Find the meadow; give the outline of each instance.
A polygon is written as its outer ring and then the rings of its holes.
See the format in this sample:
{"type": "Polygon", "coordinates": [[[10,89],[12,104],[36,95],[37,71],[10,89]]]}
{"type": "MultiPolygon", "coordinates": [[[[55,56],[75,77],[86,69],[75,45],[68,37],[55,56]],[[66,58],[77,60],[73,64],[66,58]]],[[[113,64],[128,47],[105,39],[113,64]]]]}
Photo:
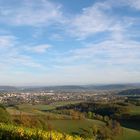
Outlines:
{"type": "Polygon", "coordinates": [[[130,129],[123,127],[123,134],[122,135],[115,138],[115,140],[140,140],[140,131],[137,131],[133,129],[130,129]]]}
{"type": "Polygon", "coordinates": [[[130,107],[130,113],[133,115],[140,115],[140,106],[137,106],[133,105],[131,106],[130,107]]]}
{"type": "MultiPolygon", "coordinates": [[[[40,128],[43,129],[45,131],[50,131],[48,130],[55,131],[56,131],[60,133],[65,133],[69,135],[79,135],[79,136],[86,132],[90,132],[92,127],[95,126],[100,127],[104,127],[105,125],[105,124],[102,120],[90,119],[86,118],[81,120],[73,120],[69,115],[59,114],[58,114],[51,112],[51,110],[55,110],[57,107],[66,106],[71,104],[75,104],[80,102],[73,101],[75,102],[58,102],[48,105],[39,104],[39,105],[24,104],[18,105],[11,107],[7,107],[6,109],[14,118],[14,115],[19,116],[19,120],[20,119],[20,115],[25,115],[29,117],[32,116],[32,118],[40,119],[41,118],[48,126],[49,124],[49,129],[48,127],[40,128]],[[47,115],[47,120],[46,118],[47,115]],[[48,117],[49,115],[49,119],[48,117]]],[[[114,140],[140,140],[140,131],[137,130],[139,129],[130,129],[129,124],[130,123],[126,122],[126,125],[122,125],[126,127],[122,127],[123,131],[123,133],[117,136],[114,136],[114,140]]],[[[139,115],[140,113],[140,106],[130,105],[129,106],[129,110],[131,115],[139,115]]],[[[89,134],[88,137],[89,138],[93,137],[92,133],[89,134]]],[[[132,124],[134,127],[134,125],[137,126],[137,124],[132,124]]]]}

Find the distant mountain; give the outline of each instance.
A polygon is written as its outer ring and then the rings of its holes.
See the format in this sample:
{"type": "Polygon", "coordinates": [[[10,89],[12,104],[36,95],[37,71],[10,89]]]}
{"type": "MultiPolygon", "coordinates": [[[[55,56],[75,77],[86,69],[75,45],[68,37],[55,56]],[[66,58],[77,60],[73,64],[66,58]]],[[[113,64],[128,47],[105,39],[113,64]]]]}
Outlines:
{"type": "Polygon", "coordinates": [[[140,88],[140,84],[109,84],[107,85],[90,85],[84,86],[87,88],[91,90],[121,90],[135,88],[140,88]]]}
{"type": "Polygon", "coordinates": [[[0,91],[13,91],[17,90],[17,88],[13,86],[0,86],[0,91]]]}
{"type": "Polygon", "coordinates": [[[88,91],[99,90],[120,90],[133,89],[140,88],[140,84],[110,84],[106,85],[71,85],[55,86],[30,86],[22,87],[6,86],[0,86],[0,91],[19,91],[28,92],[32,91],[30,92],[43,91],[48,91],[52,90],[58,92],[56,91],[72,92],[88,91]]]}
{"type": "Polygon", "coordinates": [[[51,91],[49,90],[58,91],[68,91],[72,92],[76,91],[87,90],[87,88],[82,86],[77,86],[73,85],[75,86],[71,85],[66,85],[68,86],[50,86],[36,87],[25,87],[21,90],[26,91],[51,91]]]}
{"type": "Polygon", "coordinates": [[[88,89],[101,90],[110,90],[121,89],[125,89],[129,87],[127,85],[115,84],[111,84],[109,85],[99,85],[87,86],[88,89]]]}
{"type": "Polygon", "coordinates": [[[59,91],[68,91],[72,92],[76,91],[74,92],[81,91],[86,91],[101,90],[121,90],[135,88],[139,88],[140,86],[140,84],[111,84],[107,85],[71,85],[55,86],[50,86],[34,87],[24,87],[24,91],[27,90],[34,91],[38,91],[42,90],[44,91],[48,90],[59,91]]]}
{"type": "Polygon", "coordinates": [[[49,87],[50,89],[63,90],[82,90],[86,89],[86,87],[80,86],[71,85],[68,85],[64,86],[57,86],[49,87]]]}
{"type": "Polygon", "coordinates": [[[138,89],[132,89],[124,90],[118,93],[118,95],[127,95],[131,96],[138,95],[140,96],[140,88],[138,89]]]}

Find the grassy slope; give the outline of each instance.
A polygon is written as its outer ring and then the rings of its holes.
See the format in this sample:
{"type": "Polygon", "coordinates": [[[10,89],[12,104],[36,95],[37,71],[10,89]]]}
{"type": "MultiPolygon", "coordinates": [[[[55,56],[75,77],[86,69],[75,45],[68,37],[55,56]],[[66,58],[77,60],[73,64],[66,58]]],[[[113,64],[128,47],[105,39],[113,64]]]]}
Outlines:
{"type": "MultiPolygon", "coordinates": [[[[64,132],[69,134],[78,133],[82,132],[82,129],[81,128],[85,129],[89,130],[88,129],[94,125],[94,124],[98,126],[103,125],[104,125],[104,123],[100,121],[96,120],[50,120],[49,122],[52,126],[52,128],[60,132],[64,132]]],[[[123,134],[120,136],[118,138],[117,136],[115,140],[140,140],[140,132],[132,129],[124,128],[123,129],[123,134]]]]}
{"type": "Polygon", "coordinates": [[[140,132],[132,129],[125,128],[124,127],[122,136],[116,137],[116,139],[114,140],[140,140],[140,132]]]}
{"type": "Polygon", "coordinates": [[[60,132],[64,132],[70,134],[74,133],[72,132],[78,133],[82,131],[82,129],[85,129],[89,130],[91,126],[92,127],[94,125],[100,126],[98,125],[104,125],[104,123],[100,121],[96,120],[89,120],[85,119],[87,120],[50,120],[49,122],[52,126],[52,128],[60,132]]]}
{"type": "Polygon", "coordinates": [[[40,104],[39,105],[35,105],[33,106],[28,104],[20,105],[19,106],[21,109],[26,108],[32,108],[40,110],[51,110],[56,108],[57,107],[64,106],[70,104],[74,104],[82,102],[83,101],[58,101],[60,102],[55,102],[48,105],[40,104]]]}
{"type": "Polygon", "coordinates": [[[134,105],[130,107],[130,112],[132,115],[136,115],[140,114],[140,106],[134,106],[134,105]]]}
{"type": "MultiPolygon", "coordinates": [[[[140,130],[140,121],[136,119],[137,120],[124,120],[121,122],[122,126],[126,127],[127,128],[138,130],[140,130]]],[[[136,106],[132,104],[128,106],[130,111],[129,113],[131,116],[135,115],[133,116],[140,115],[140,106],[136,106]]]]}
{"type": "MultiPolygon", "coordinates": [[[[81,128],[87,129],[94,125],[94,124],[98,125],[102,125],[104,124],[100,121],[94,120],[50,120],[49,122],[52,126],[52,128],[58,131],[67,133],[72,134],[74,132],[78,133],[82,131],[81,128]]],[[[34,105],[36,106],[28,105],[20,105],[19,108],[23,111],[27,113],[32,113],[37,115],[41,113],[43,114],[47,114],[47,111],[46,113],[41,111],[42,110],[46,110],[53,109],[57,106],[60,106],[66,104],[65,103],[60,103],[62,102],[51,105],[34,105]]],[[[140,140],[140,132],[133,129],[130,129],[124,128],[123,135],[115,138],[117,139],[114,140],[140,140]]],[[[140,112],[140,107],[134,106],[131,109],[132,114],[139,114],[140,112]]],[[[11,108],[7,110],[12,114],[12,108],[11,108]]],[[[14,109],[13,114],[15,111],[14,109]]]]}
{"type": "MultiPolygon", "coordinates": [[[[115,140],[140,140],[140,131],[137,131],[133,129],[129,129],[125,127],[124,127],[123,131],[123,135],[116,138],[115,140]]],[[[131,105],[132,106],[129,106],[131,116],[132,115],[136,115],[140,114],[140,106],[131,105]]],[[[129,128],[132,124],[132,126],[135,125],[135,127],[140,127],[138,126],[137,125],[134,121],[133,125],[132,122],[126,122],[126,126],[125,124],[126,127],[128,124],[129,128]]]]}

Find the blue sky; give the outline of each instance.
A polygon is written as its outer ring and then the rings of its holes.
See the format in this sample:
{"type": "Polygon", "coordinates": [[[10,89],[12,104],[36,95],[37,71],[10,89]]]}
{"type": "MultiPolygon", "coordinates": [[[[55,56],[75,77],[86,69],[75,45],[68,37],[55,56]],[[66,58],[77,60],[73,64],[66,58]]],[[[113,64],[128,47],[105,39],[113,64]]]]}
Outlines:
{"type": "Polygon", "coordinates": [[[126,83],[131,83],[140,82],[140,0],[118,0],[117,2],[113,0],[38,0],[0,0],[0,80],[0,85],[45,85],[90,84],[126,83]]]}

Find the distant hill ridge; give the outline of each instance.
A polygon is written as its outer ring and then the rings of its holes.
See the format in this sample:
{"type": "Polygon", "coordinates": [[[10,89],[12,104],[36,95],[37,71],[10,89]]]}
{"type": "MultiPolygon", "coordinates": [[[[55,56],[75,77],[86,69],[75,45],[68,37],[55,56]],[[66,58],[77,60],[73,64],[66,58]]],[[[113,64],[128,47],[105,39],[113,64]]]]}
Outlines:
{"type": "Polygon", "coordinates": [[[132,89],[124,90],[118,93],[118,95],[140,95],[140,88],[136,89],[132,89]]]}
{"type": "Polygon", "coordinates": [[[26,86],[22,87],[8,86],[0,86],[0,91],[37,91],[46,90],[61,91],[81,91],[86,90],[84,91],[91,90],[89,91],[96,90],[120,90],[133,89],[140,88],[140,84],[109,84],[107,85],[69,85],[53,86],[26,86]]]}
{"type": "Polygon", "coordinates": [[[13,86],[0,86],[0,90],[3,91],[5,91],[16,90],[17,88],[13,86]]]}

